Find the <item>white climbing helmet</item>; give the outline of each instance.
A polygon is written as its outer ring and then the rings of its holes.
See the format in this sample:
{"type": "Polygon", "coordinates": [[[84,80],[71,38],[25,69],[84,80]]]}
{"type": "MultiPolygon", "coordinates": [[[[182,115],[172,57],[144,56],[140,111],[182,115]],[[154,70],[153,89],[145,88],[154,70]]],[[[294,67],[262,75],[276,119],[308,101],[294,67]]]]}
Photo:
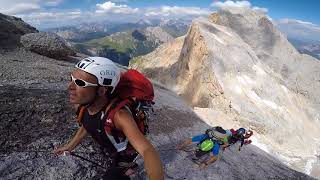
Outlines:
{"type": "Polygon", "coordinates": [[[108,87],[112,87],[113,88],[111,92],[112,93],[117,85],[120,79],[120,71],[118,67],[110,59],[102,57],[89,57],[82,60],[76,64],[76,68],[80,69],[86,72],[95,76],[98,80],[98,84],[102,86],[108,87]]]}

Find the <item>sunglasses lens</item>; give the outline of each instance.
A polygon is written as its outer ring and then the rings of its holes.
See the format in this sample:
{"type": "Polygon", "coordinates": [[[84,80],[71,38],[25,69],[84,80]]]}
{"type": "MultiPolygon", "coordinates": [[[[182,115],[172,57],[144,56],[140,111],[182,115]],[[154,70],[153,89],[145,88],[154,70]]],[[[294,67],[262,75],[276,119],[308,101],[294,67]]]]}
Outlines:
{"type": "Polygon", "coordinates": [[[82,87],[86,85],[86,83],[84,81],[77,79],[73,82],[75,82],[75,84],[82,87]]]}

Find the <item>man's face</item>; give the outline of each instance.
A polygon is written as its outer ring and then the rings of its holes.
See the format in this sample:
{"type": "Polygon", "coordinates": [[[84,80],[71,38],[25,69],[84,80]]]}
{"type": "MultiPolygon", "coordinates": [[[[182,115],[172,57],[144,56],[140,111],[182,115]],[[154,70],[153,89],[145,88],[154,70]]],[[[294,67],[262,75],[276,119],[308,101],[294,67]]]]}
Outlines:
{"type": "MultiPolygon", "coordinates": [[[[71,104],[78,104],[82,105],[90,103],[95,97],[96,93],[97,87],[92,86],[82,87],[78,86],[75,82],[71,80],[69,83],[68,87],[69,93],[69,99],[71,104]]],[[[97,81],[96,77],[92,75],[81,70],[77,69],[71,73],[74,79],[78,79],[83,80],[90,83],[94,84],[98,84],[97,81]]]]}

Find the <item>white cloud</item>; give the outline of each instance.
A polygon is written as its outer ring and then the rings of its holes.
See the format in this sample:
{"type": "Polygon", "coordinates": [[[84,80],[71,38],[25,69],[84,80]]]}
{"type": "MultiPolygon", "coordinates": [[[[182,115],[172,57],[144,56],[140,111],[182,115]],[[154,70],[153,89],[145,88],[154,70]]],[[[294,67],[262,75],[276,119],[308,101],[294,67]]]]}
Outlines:
{"type": "Polygon", "coordinates": [[[212,3],[211,6],[221,8],[236,7],[241,8],[245,7],[249,8],[251,7],[251,3],[247,1],[234,1],[236,2],[232,1],[229,0],[224,2],[217,1],[212,3]]]}
{"type": "Polygon", "coordinates": [[[111,2],[120,3],[128,2],[130,0],[110,0],[111,2]]]}
{"type": "MultiPolygon", "coordinates": [[[[56,3],[60,3],[64,0],[48,0],[42,1],[40,6],[40,0],[29,0],[30,4],[34,3],[32,4],[35,6],[23,6],[28,8],[20,10],[16,4],[13,10],[10,9],[10,13],[7,13],[21,18],[28,23],[39,28],[55,27],[60,26],[71,25],[80,23],[91,22],[103,21],[132,22],[138,21],[140,19],[167,18],[173,19],[174,18],[190,19],[199,16],[206,16],[210,14],[211,10],[203,8],[195,7],[167,6],[157,7],[138,8],[134,8],[122,3],[115,3],[110,0],[103,3],[95,4],[94,8],[89,10],[72,9],[68,9],[48,8],[49,5],[55,5],[56,3]]],[[[20,0],[11,0],[17,2],[20,0]]]]}
{"type": "Polygon", "coordinates": [[[44,5],[49,6],[56,6],[62,3],[64,1],[62,0],[47,0],[42,2],[44,2],[44,5]]]}
{"type": "Polygon", "coordinates": [[[126,5],[117,5],[114,3],[110,1],[108,1],[102,4],[96,4],[97,9],[96,12],[97,13],[107,13],[124,14],[130,14],[138,12],[138,8],[132,8],[126,5]]]}
{"type": "Polygon", "coordinates": [[[213,2],[210,6],[222,9],[237,8],[248,8],[258,12],[264,13],[264,14],[268,12],[268,9],[266,8],[257,7],[257,6],[252,7],[251,3],[248,1],[233,1],[229,0],[224,2],[218,1],[213,2]]]}
{"type": "Polygon", "coordinates": [[[300,20],[294,19],[282,18],[284,19],[281,19],[277,22],[284,23],[290,24],[288,23],[297,24],[295,23],[299,24],[303,24],[308,25],[317,26],[317,25],[310,22],[300,20]]]}
{"type": "MultiPolygon", "coordinates": [[[[136,17],[139,12],[139,8],[132,8],[126,5],[119,5],[109,1],[101,4],[97,4],[93,10],[83,11],[79,9],[64,9],[60,10],[55,8],[55,9],[42,8],[37,4],[36,0],[29,0],[34,2],[33,6],[21,6],[27,9],[20,9],[19,6],[16,6],[12,9],[6,10],[6,14],[14,15],[21,18],[28,23],[39,28],[45,28],[52,27],[63,26],[81,23],[98,21],[105,20],[123,21],[130,20],[136,17]],[[121,14],[121,16],[118,15],[121,14]]],[[[52,6],[58,3],[60,3],[64,0],[47,0],[42,2],[42,6],[52,6]]],[[[12,1],[18,1],[14,0],[12,1]]]]}
{"type": "Polygon", "coordinates": [[[56,26],[62,25],[66,25],[81,21],[84,17],[88,17],[91,15],[89,14],[85,14],[79,10],[77,8],[76,10],[72,10],[56,12],[37,12],[29,14],[25,14],[19,15],[20,18],[34,26],[38,26],[43,27],[52,26],[53,24],[56,26]]]}
{"type": "Polygon", "coordinates": [[[263,8],[257,7],[256,6],[252,8],[253,10],[264,13],[266,14],[268,11],[268,9],[267,8],[263,8]]]}
{"type": "Polygon", "coordinates": [[[310,22],[300,20],[296,20],[298,23],[310,25],[316,25],[310,22]]]}
{"type": "Polygon", "coordinates": [[[145,12],[145,16],[165,16],[163,17],[172,16],[176,17],[191,16],[196,16],[207,15],[211,13],[212,12],[207,9],[203,9],[198,7],[188,7],[170,6],[163,6],[159,9],[160,8],[147,8],[145,12]]]}
{"type": "Polygon", "coordinates": [[[279,20],[275,23],[280,30],[286,34],[290,38],[301,40],[309,40],[320,41],[320,26],[311,22],[301,21],[303,20],[291,19],[285,18],[279,20]]]}
{"type": "Polygon", "coordinates": [[[297,29],[298,27],[301,28],[306,28],[310,30],[316,31],[318,34],[320,31],[320,26],[311,22],[299,20],[297,19],[292,19],[285,18],[281,19],[276,22],[279,25],[280,24],[284,25],[285,24],[289,26],[289,25],[293,27],[294,25],[297,29]]]}
{"type": "Polygon", "coordinates": [[[7,1],[2,0],[1,2],[0,0],[0,12],[6,14],[11,15],[24,14],[36,11],[42,9],[43,6],[56,6],[62,3],[65,0],[27,0],[29,1],[23,0],[5,0],[7,1]]]}
{"type": "Polygon", "coordinates": [[[17,4],[13,7],[6,9],[2,9],[0,12],[4,13],[5,14],[13,15],[17,14],[28,13],[39,10],[41,9],[39,5],[38,4],[26,3],[21,3],[17,4]]]}

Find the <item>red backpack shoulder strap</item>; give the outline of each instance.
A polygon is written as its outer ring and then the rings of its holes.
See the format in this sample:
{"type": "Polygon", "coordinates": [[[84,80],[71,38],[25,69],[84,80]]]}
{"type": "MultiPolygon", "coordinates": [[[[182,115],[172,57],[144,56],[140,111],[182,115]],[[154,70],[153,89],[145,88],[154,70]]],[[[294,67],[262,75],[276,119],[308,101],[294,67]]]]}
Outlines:
{"type": "Polygon", "coordinates": [[[77,117],[77,121],[80,126],[82,125],[82,122],[85,110],[86,110],[86,107],[85,106],[81,106],[78,108],[77,117]]]}
{"type": "Polygon", "coordinates": [[[117,102],[113,102],[116,103],[113,108],[111,104],[111,106],[109,110],[107,111],[106,116],[107,119],[105,123],[107,123],[104,125],[110,125],[111,123],[114,128],[114,117],[116,112],[119,111],[119,110],[127,105],[130,105],[132,102],[128,99],[124,99],[126,100],[121,100],[117,102]]]}

